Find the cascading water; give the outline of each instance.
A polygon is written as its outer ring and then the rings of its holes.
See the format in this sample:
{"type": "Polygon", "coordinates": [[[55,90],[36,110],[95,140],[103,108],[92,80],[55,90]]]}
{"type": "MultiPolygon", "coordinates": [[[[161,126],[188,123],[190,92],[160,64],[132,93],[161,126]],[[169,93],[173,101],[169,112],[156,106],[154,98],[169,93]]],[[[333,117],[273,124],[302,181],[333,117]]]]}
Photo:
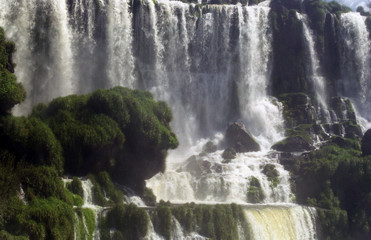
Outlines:
{"type": "MultiPolygon", "coordinates": [[[[263,203],[289,203],[291,197],[289,174],[268,151],[269,147],[283,137],[283,123],[280,103],[268,95],[268,86],[271,73],[272,35],[269,22],[269,8],[266,3],[258,6],[226,5],[210,5],[201,7],[176,1],[160,1],[144,0],[130,9],[128,1],[110,0],[103,1],[85,0],[58,1],[26,0],[20,1],[2,0],[0,4],[0,26],[5,27],[7,36],[17,44],[17,50],[14,61],[19,65],[15,71],[19,81],[23,83],[29,95],[27,102],[19,107],[18,113],[27,114],[33,104],[49,101],[53,98],[73,93],[84,93],[99,88],[105,88],[119,84],[128,87],[138,87],[152,92],[157,99],[166,101],[174,111],[173,127],[180,140],[181,148],[169,156],[169,166],[173,165],[175,155],[180,156],[183,162],[148,181],[147,185],[152,188],[159,199],[175,201],[231,202],[246,203],[253,176],[259,181],[264,197],[263,203]],[[194,157],[183,161],[190,152],[199,154],[197,141],[201,138],[211,138],[218,132],[224,131],[230,122],[237,120],[244,122],[247,128],[257,139],[264,151],[240,154],[229,163],[223,161],[220,151],[194,157]],[[272,165],[278,172],[278,182],[273,184],[263,172],[266,165],[272,165]]],[[[256,211],[270,211],[268,205],[255,210],[246,210],[246,218],[262,229],[270,214],[256,211]],[[253,221],[251,215],[261,215],[253,221]]],[[[289,215],[300,222],[308,221],[307,227],[312,229],[307,216],[307,209],[294,206],[302,215],[293,213],[294,209],[286,208],[273,214],[287,220],[289,215]]],[[[85,207],[94,208],[96,220],[98,212],[91,200],[91,181],[83,181],[85,207]]],[[[173,232],[175,238],[204,239],[196,233],[186,236],[175,221],[173,232]]],[[[312,59],[313,76],[315,81],[319,63],[312,59]]],[[[316,59],[312,37],[308,42],[312,49],[311,58],[316,59]]],[[[162,239],[154,231],[149,234],[147,239],[162,239]]],[[[260,239],[263,230],[255,230],[255,239],[260,239]]],[[[299,239],[317,239],[313,234],[299,239]]],[[[324,97],[321,86],[319,84],[319,96],[324,97]]],[[[282,230],[291,231],[295,227],[282,230]]],[[[100,237],[96,231],[94,238],[100,237]]]]}
{"type": "Polygon", "coordinates": [[[371,109],[369,104],[371,96],[371,85],[369,79],[371,78],[370,57],[371,44],[369,38],[369,34],[365,22],[365,18],[358,13],[350,12],[341,15],[340,36],[339,41],[342,42],[340,51],[341,59],[341,79],[339,84],[338,93],[339,95],[343,95],[350,98],[362,116],[366,118],[369,122],[371,119],[371,109]]]}
{"type": "MultiPolygon", "coordinates": [[[[94,211],[95,225],[95,226],[99,226],[99,215],[101,210],[102,210],[100,206],[95,205],[93,202],[93,196],[92,192],[93,186],[92,182],[88,179],[87,180],[83,180],[81,181],[84,195],[83,199],[84,201],[84,205],[81,207],[89,208],[93,210],[94,211]]],[[[99,227],[96,227],[94,232],[93,235],[93,239],[95,240],[99,240],[100,238],[100,236],[99,227]]]]}
{"type": "Polygon", "coordinates": [[[326,124],[331,122],[330,114],[328,110],[326,89],[325,80],[324,76],[320,72],[320,65],[318,57],[315,48],[315,43],[312,31],[310,29],[307,16],[297,13],[298,19],[302,21],[303,25],[303,32],[304,40],[307,46],[310,62],[309,77],[311,80],[313,85],[316,98],[319,104],[319,114],[323,115],[323,119],[326,124]]]}
{"type": "Polygon", "coordinates": [[[209,137],[219,130],[224,130],[229,122],[239,118],[246,123],[248,129],[252,131],[267,149],[271,143],[283,137],[279,133],[279,128],[283,126],[279,108],[267,95],[267,87],[270,76],[271,35],[269,27],[269,8],[261,6],[245,7],[238,5],[209,5],[204,12],[195,7],[197,6],[174,1],[158,1],[155,6],[153,1],[145,0],[136,18],[135,23],[140,24],[140,28],[135,28],[137,39],[140,44],[135,51],[138,59],[140,76],[147,81],[142,83],[144,88],[150,89],[158,98],[168,102],[174,111],[175,118],[173,126],[180,139],[181,145],[186,151],[201,137],[209,137]],[[153,46],[152,49],[139,48],[143,45],[153,46]]]}
{"type": "Polygon", "coordinates": [[[0,25],[7,29],[7,35],[10,39],[15,41],[18,50],[15,54],[15,61],[19,66],[17,69],[16,74],[19,80],[26,88],[29,95],[25,103],[15,112],[18,113],[29,111],[31,106],[38,102],[44,102],[49,101],[55,97],[67,95],[73,93],[74,84],[76,81],[73,74],[73,68],[74,62],[72,56],[71,42],[72,38],[69,26],[67,12],[67,7],[65,1],[41,1],[34,0],[30,1],[1,1],[0,25]],[[38,27],[43,25],[43,29],[38,27]]]}
{"type": "Polygon", "coordinates": [[[251,226],[251,240],[258,240],[265,239],[268,240],[309,240],[318,238],[315,221],[316,217],[316,211],[312,208],[293,206],[279,206],[277,207],[272,207],[245,209],[245,214],[248,222],[251,226]]]}
{"type": "Polygon", "coordinates": [[[147,187],[151,188],[159,199],[168,200],[175,202],[231,202],[244,203],[248,202],[247,195],[251,178],[254,177],[259,180],[264,196],[264,203],[290,202],[291,190],[290,192],[289,174],[274,158],[268,157],[266,152],[258,152],[239,154],[231,163],[224,163],[221,156],[222,150],[202,157],[193,157],[174,170],[168,170],[167,172],[159,174],[147,181],[147,187]],[[272,164],[279,173],[278,185],[274,187],[263,172],[264,167],[268,164],[272,164]]]}

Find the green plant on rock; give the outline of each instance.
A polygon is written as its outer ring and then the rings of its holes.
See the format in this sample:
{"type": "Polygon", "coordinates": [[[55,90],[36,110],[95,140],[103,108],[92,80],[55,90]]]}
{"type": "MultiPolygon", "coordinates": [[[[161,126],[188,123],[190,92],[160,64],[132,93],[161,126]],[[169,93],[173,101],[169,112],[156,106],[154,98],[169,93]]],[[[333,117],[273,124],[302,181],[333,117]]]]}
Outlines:
{"type": "Polygon", "coordinates": [[[247,196],[247,198],[248,202],[255,203],[259,203],[263,201],[265,197],[261,187],[261,185],[259,181],[256,177],[252,176],[250,180],[250,185],[248,189],[247,196]]]}
{"type": "Polygon", "coordinates": [[[138,208],[136,205],[132,204],[128,205],[122,204],[118,204],[113,207],[111,211],[109,211],[105,220],[104,221],[103,231],[102,229],[103,234],[107,233],[107,230],[114,228],[120,232],[124,239],[133,240],[140,239],[146,236],[148,231],[148,227],[150,219],[148,213],[143,209],[138,208]]]}
{"type": "Polygon", "coordinates": [[[79,178],[75,177],[73,177],[73,181],[72,179],[71,183],[67,184],[67,188],[74,194],[76,194],[83,198],[84,196],[84,194],[81,181],[79,178]]]}
{"type": "Polygon", "coordinates": [[[16,78],[14,74],[14,69],[15,65],[12,61],[12,55],[15,50],[15,44],[6,40],[5,37],[4,30],[0,27],[0,115],[4,115],[10,112],[14,105],[21,103],[26,97],[26,93],[22,85],[16,82],[16,78]]]}
{"type": "Polygon", "coordinates": [[[83,218],[85,222],[87,229],[88,234],[88,238],[89,240],[93,240],[93,236],[96,225],[95,227],[95,215],[93,210],[88,208],[84,208],[80,210],[82,210],[83,218]]]}
{"type": "Polygon", "coordinates": [[[271,183],[271,187],[274,188],[279,184],[279,173],[275,167],[275,165],[271,164],[266,164],[264,167],[262,172],[266,175],[268,179],[271,183]]]}
{"type": "Polygon", "coordinates": [[[0,148],[4,149],[11,153],[15,156],[15,163],[22,161],[36,165],[46,165],[54,167],[60,175],[63,171],[63,159],[61,146],[51,130],[48,126],[38,119],[34,118],[17,117],[9,116],[0,117],[1,126],[0,127],[0,148]]]}

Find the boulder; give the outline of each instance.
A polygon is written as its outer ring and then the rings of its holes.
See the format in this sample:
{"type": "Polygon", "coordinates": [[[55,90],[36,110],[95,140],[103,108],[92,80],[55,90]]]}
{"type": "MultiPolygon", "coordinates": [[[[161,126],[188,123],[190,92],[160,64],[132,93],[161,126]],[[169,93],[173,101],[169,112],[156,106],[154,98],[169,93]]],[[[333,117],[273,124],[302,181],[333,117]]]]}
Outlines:
{"type": "Polygon", "coordinates": [[[225,142],[227,146],[228,147],[233,148],[238,152],[246,152],[257,151],[261,150],[259,145],[247,130],[244,125],[244,124],[236,122],[229,126],[226,132],[225,138],[225,142]]]}
{"type": "Polygon", "coordinates": [[[361,147],[363,156],[366,156],[371,155],[371,129],[368,129],[364,135],[361,141],[361,147]]]}
{"type": "Polygon", "coordinates": [[[272,149],[279,151],[286,152],[301,152],[306,151],[313,150],[313,146],[306,140],[303,137],[299,136],[290,136],[292,137],[288,137],[281,141],[277,143],[272,146],[272,149]]]}

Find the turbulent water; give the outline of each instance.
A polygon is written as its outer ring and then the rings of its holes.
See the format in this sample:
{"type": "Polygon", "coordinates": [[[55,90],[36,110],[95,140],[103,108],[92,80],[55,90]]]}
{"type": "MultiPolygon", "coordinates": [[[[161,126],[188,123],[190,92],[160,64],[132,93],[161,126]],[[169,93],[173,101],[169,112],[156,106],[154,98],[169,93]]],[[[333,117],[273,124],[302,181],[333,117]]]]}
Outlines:
{"type": "Polygon", "coordinates": [[[309,78],[313,87],[315,93],[316,99],[319,104],[319,113],[325,123],[330,123],[331,121],[330,115],[328,109],[328,98],[325,83],[325,77],[321,74],[320,65],[319,59],[316,52],[315,47],[314,35],[310,28],[307,16],[297,13],[298,19],[302,20],[303,26],[303,37],[306,44],[309,57],[309,61],[310,65],[309,69],[309,78]]]}
{"type": "Polygon", "coordinates": [[[371,85],[370,81],[371,73],[371,65],[370,52],[371,48],[368,31],[365,22],[365,18],[356,13],[349,12],[341,15],[340,41],[342,42],[341,59],[342,78],[339,85],[338,93],[351,98],[357,108],[362,114],[365,117],[369,120],[371,119],[371,107],[369,103],[371,99],[371,85]]]}
{"type": "MultiPolygon", "coordinates": [[[[6,36],[17,44],[15,56],[17,78],[26,88],[28,95],[26,101],[15,109],[16,114],[27,114],[35,104],[70,94],[86,93],[99,88],[106,88],[118,85],[151,91],[156,99],[166,101],[173,110],[174,118],[172,126],[180,141],[180,147],[168,157],[168,170],[147,182],[159,199],[183,202],[193,201],[210,203],[229,202],[248,203],[246,194],[253,176],[260,181],[264,197],[263,204],[281,203],[279,207],[265,206],[245,209],[246,219],[251,223],[253,239],[317,239],[314,221],[315,211],[306,207],[281,205],[291,202],[289,175],[277,161],[274,152],[268,151],[272,144],[283,138],[284,131],[281,104],[269,95],[272,64],[272,30],[270,24],[268,3],[264,2],[257,6],[227,5],[210,5],[202,7],[177,1],[157,0],[144,0],[131,6],[128,0],[18,0],[0,0],[0,26],[5,28],[6,36]],[[210,139],[217,143],[222,139],[220,132],[224,132],[230,123],[237,120],[243,122],[264,149],[260,152],[240,154],[228,164],[221,157],[222,151],[200,155],[203,145],[210,139]],[[279,174],[278,185],[274,187],[263,172],[267,164],[274,165],[279,174]]],[[[360,119],[364,119],[364,127],[371,119],[370,94],[370,41],[364,18],[356,13],[346,13],[341,15],[339,38],[341,70],[337,94],[352,99],[360,119]]],[[[297,15],[303,23],[303,39],[308,55],[308,74],[325,123],[329,121],[327,91],[320,67],[321,63],[315,47],[315,39],[306,15],[297,15]]],[[[173,239],[205,239],[197,234],[186,235],[177,221],[173,220],[173,239]]],[[[92,204],[89,181],[83,181],[85,206],[96,210],[92,204]]],[[[151,230],[146,239],[163,239],[151,230]]],[[[126,200],[143,205],[134,195],[126,200]]]]}

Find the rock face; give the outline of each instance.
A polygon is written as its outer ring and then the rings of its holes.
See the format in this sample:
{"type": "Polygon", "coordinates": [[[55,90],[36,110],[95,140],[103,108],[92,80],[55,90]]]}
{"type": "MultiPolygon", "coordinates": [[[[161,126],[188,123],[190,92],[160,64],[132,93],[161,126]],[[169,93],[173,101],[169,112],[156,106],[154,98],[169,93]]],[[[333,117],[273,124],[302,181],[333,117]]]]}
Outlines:
{"type": "Polygon", "coordinates": [[[228,128],[226,132],[225,139],[227,147],[229,147],[233,148],[238,152],[246,152],[257,151],[261,150],[259,145],[247,130],[244,125],[244,124],[236,122],[231,125],[228,128]]]}
{"type": "Polygon", "coordinates": [[[279,142],[272,146],[272,149],[285,152],[299,152],[308,151],[313,149],[312,145],[302,137],[300,136],[291,136],[293,137],[289,137],[279,142]]]}
{"type": "Polygon", "coordinates": [[[371,129],[367,130],[362,139],[361,143],[361,147],[363,156],[371,155],[371,129]]]}

